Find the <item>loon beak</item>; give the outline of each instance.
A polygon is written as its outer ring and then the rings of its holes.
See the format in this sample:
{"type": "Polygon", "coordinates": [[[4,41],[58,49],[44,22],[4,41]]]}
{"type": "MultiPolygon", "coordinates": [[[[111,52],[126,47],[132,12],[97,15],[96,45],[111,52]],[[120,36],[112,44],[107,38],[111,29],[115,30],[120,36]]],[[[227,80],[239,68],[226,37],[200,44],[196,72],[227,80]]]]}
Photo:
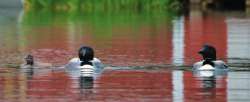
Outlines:
{"type": "Polygon", "coordinates": [[[202,48],[198,53],[202,55],[205,53],[206,49],[204,48],[202,48]]]}
{"type": "Polygon", "coordinates": [[[203,53],[204,55],[204,51],[202,50],[201,49],[198,53],[202,55],[203,53]]]}

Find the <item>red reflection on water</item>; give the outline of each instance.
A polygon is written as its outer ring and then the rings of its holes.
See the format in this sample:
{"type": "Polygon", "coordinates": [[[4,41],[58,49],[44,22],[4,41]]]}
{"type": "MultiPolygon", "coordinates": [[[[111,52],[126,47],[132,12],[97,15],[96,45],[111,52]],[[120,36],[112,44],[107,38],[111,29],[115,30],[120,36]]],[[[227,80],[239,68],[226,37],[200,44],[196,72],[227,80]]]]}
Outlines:
{"type": "Polygon", "coordinates": [[[223,17],[216,15],[218,16],[199,16],[185,17],[185,52],[184,50],[185,63],[189,65],[196,61],[201,60],[202,57],[198,54],[198,52],[204,44],[209,44],[214,45],[217,51],[217,57],[221,59],[222,58],[223,59],[227,57],[227,25],[225,21],[225,17],[223,17]]]}
{"type": "Polygon", "coordinates": [[[154,28],[146,26],[143,26],[138,29],[139,30],[135,32],[127,31],[123,31],[121,28],[119,31],[115,31],[113,32],[118,34],[112,37],[112,47],[104,52],[107,54],[103,56],[102,57],[111,59],[111,63],[115,65],[123,66],[132,65],[137,65],[158,64],[171,63],[172,49],[172,36],[171,31],[170,31],[168,26],[162,25],[162,26],[158,28],[154,28]]]}
{"type": "Polygon", "coordinates": [[[20,42],[23,45],[19,46],[19,48],[21,51],[30,53],[34,56],[36,61],[38,61],[55,64],[60,64],[60,65],[64,64],[69,60],[68,56],[71,55],[71,52],[67,50],[70,49],[70,37],[68,33],[67,28],[58,26],[49,25],[47,26],[37,26],[29,28],[29,30],[24,30],[22,35],[19,36],[20,42]]]}
{"type": "Polygon", "coordinates": [[[87,84],[87,82],[81,82],[78,77],[73,78],[64,72],[48,72],[47,74],[43,74],[39,75],[35,74],[31,77],[28,78],[26,75],[20,74],[17,75],[5,72],[6,75],[0,77],[0,86],[1,92],[0,101],[12,102],[15,101],[39,101],[43,102],[50,101],[64,101],[68,102],[91,101],[104,101],[111,102],[109,101],[130,102],[146,102],[144,101],[153,102],[171,102],[175,100],[189,102],[212,101],[227,102],[227,81],[226,77],[223,77],[215,79],[214,82],[206,81],[193,76],[192,72],[187,71],[183,72],[183,76],[177,76],[173,75],[172,71],[164,70],[153,70],[149,71],[137,70],[107,70],[102,73],[102,75],[95,80],[92,88],[88,88],[80,86],[83,84],[87,84]]]}
{"type": "Polygon", "coordinates": [[[9,76],[1,77],[0,87],[1,91],[0,101],[3,100],[12,102],[13,101],[39,101],[43,102],[48,101],[68,101],[72,102],[85,101],[105,101],[110,102],[110,101],[133,102],[143,102],[147,101],[156,102],[172,102],[172,93],[173,89],[172,84],[172,75],[170,71],[157,71],[153,72],[139,71],[105,71],[100,78],[94,81],[94,85],[93,89],[81,89],[79,78],[72,78],[64,72],[50,72],[46,75],[35,75],[31,78],[27,79],[25,75],[9,76]],[[15,99],[12,98],[15,97],[15,99]]]}
{"type": "Polygon", "coordinates": [[[171,102],[172,100],[172,93],[173,89],[172,84],[172,73],[168,71],[156,72],[135,71],[108,71],[102,74],[104,75],[101,78],[97,80],[98,86],[95,88],[98,89],[98,94],[103,97],[104,101],[105,99],[109,100],[110,98],[115,100],[113,101],[132,102],[142,102],[146,101],[157,102],[171,102]]]}
{"type": "Polygon", "coordinates": [[[37,97],[50,97],[61,96],[65,96],[71,93],[71,87],[72,81],[68,75],[67,77],[67,74],[63,72],[57,72],[55,73],[47,73],[46,75],[42,76],[35,76],[30,80],[27,81],[27,85],[28,89],[27,90],[27,94],[28,96],[37,97]]]}

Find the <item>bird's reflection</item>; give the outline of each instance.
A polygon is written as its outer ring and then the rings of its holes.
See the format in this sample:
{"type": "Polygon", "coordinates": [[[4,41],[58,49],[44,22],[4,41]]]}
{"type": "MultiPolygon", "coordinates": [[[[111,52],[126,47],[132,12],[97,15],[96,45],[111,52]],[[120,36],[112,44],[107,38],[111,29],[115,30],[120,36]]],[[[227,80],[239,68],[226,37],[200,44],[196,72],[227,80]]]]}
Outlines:
{"type": "Polygon", "coordinates": [[[34,68],[33,67],[29,67],[29,68],[22,69],[25,74],[27,79],[29,80],[33,79],[34,73],[34,68]]]}
{"type": "Polygon", "coordinates": [[[227,74],[228,70],[220,69],[215,69],[217,70],[209,71],[193,70],[193,75],[198,78],[199,81],[201,81],[202,87],[202,88],[206,89],[204,90],[216,88],[216,80],[221,80],[219,79],[221,78],[227,76],[227,74]],[[218,79],[216,78],[220,78],[218,79]]]}
{"type": "Polygon", "coordinates": [[[79,80],[80,88],[83,89],[92,89],[93,87],[94,82],[92,81],[94,81],[93,77],[86,77],[80,76],[79,80]]]}
{"type": "Polygon", "coordinates": [[[212,77],[206,77],[202,78],[201,82],[202,80],[202,87],[205,89],[211,89],[216,87],[216,77],[214,76],[210,76],[212,77]]]}
{"type": "Polygon", "coordinates": [[[92,94],[93,96],[93,92],[92,88],[93,90],[94,81],[93,77],[86,77],[80,76],[79,79],[80,93],[82,96],[80,100],[84,100],[85,97],[85,99],[91,96],[92,94]]]}

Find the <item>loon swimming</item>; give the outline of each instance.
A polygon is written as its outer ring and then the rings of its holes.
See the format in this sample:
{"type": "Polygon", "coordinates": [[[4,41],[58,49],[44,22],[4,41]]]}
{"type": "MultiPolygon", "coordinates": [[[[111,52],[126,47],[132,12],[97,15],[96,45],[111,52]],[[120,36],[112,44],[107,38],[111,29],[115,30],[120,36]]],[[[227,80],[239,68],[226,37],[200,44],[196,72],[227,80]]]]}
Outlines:
{"type": "Polygon", "coordinates": [[[91,47],[85,46],[83,46],[79,49],[78,54],[78,58],[72,58],[65,67],[72,71],[71,72],[71,73],[74,77],[75,76],[80,74],[81,77],[85,77],[91,79],[96,75],[94,74],[96,74],[100,73],[103,67],[102,63],[101,62],[98,58],[94,58],[94,51],[91,47]]]}
{"type": "Polygon", "coordinates": [[[213,46],[209,45],[204,45],[203,47],[198,53],[202,55],[203,59],[202,61],[196,62],[193,66],[193,70],[211,70],[222,69],[226,69],[228,68],[226,64],[221,60],[217,60],[216,57],[216,50],[213,46]]]}
{"type": "Polygon", "coordinates": [[[24,68],[22,69],[29,68],[51,68],[52,66],[52,64],[50,63],[45,63],[37,61],[35,61],[33,55],[29,54],[24,58],[24,61],[26,61],[22,64],[21,64],[20,68],[24,68]]]}
{"type": "Polygon", "coordinates": [[[32,65],[30,66],[34,65],[34,60],[33,56],[29,54],[30,55],[28,55],[25,57],[26,65],[32,65]]]}

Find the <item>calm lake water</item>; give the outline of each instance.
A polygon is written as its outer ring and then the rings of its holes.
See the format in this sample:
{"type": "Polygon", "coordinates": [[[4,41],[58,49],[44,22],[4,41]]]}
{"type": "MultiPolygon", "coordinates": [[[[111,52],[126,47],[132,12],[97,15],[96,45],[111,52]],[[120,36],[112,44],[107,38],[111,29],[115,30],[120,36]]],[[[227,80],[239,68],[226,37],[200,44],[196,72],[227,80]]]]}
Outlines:
{"type": "Polygon", "coordinates": [[[186,15],[178,15],[173,12],[150,12],[150,13],[126,11],[122,12],[98,12],[90,13],[68,12],[52,12],[44,10],[34,11],[24,11],[13,9],[8,9],[0,8],[0,101],[13,102],[40,101],[65,102],[86,101],[101,102],[105,101],[110,102],[170,102],[174,101],[179,102],[199,102],[203,101],[236,102],[250,102],[250,72],[236,71],[229,71],[228,73],[208,78],[200,77],[189,71],[171,70],[174,69],[166,65],[190,66],[195,62],[202,59],[197,53],[203,44],[207,43],[216,46],[218,53],[218,59],[224,60],[230,67],[241,68],[249,68],[250,56],[250,15],[246,15],[245,12],[202,12],[198,10],[192,10],[186,15]],[[63,66],[73,57],[77,57],[77,50],[82,45],[87,45],[91,46],[95,49],[96,55],[107,67],[100,76],[95,79],[93,83],[89,82],[84,82],[80,77],[72,75],[58,66],[63,66]],[[53,68],[24,69],[12,68],[6,68],[19,66],[23,61],[23,57],[27,54],[32,54],[37,62],[48,63],[53,64],[53,68]],[[141,67],[137,70],[135,67],[141,67]]]}
{"type": "Polygon", "coordinates": [[[52,71],[48,69],[24,69],[20,70],[14,69],[1,69],[0,82],[0,101],[9,102],[28,102],[32,101],[39,102],[76,102],[80,101],[93,102],[161,102],[214,102],[212,101],[221,102],[249,102],[250,88],[250,72],[229,72],[225,75],[218,75],[214,77],[206,78],[195,76],[191,71],[169,70],[165,68],[160,70],[119,70],[107,69],[97,78],[92,82],[83,81],[80,77],[72,76],[63,70],[52,71]]]}

